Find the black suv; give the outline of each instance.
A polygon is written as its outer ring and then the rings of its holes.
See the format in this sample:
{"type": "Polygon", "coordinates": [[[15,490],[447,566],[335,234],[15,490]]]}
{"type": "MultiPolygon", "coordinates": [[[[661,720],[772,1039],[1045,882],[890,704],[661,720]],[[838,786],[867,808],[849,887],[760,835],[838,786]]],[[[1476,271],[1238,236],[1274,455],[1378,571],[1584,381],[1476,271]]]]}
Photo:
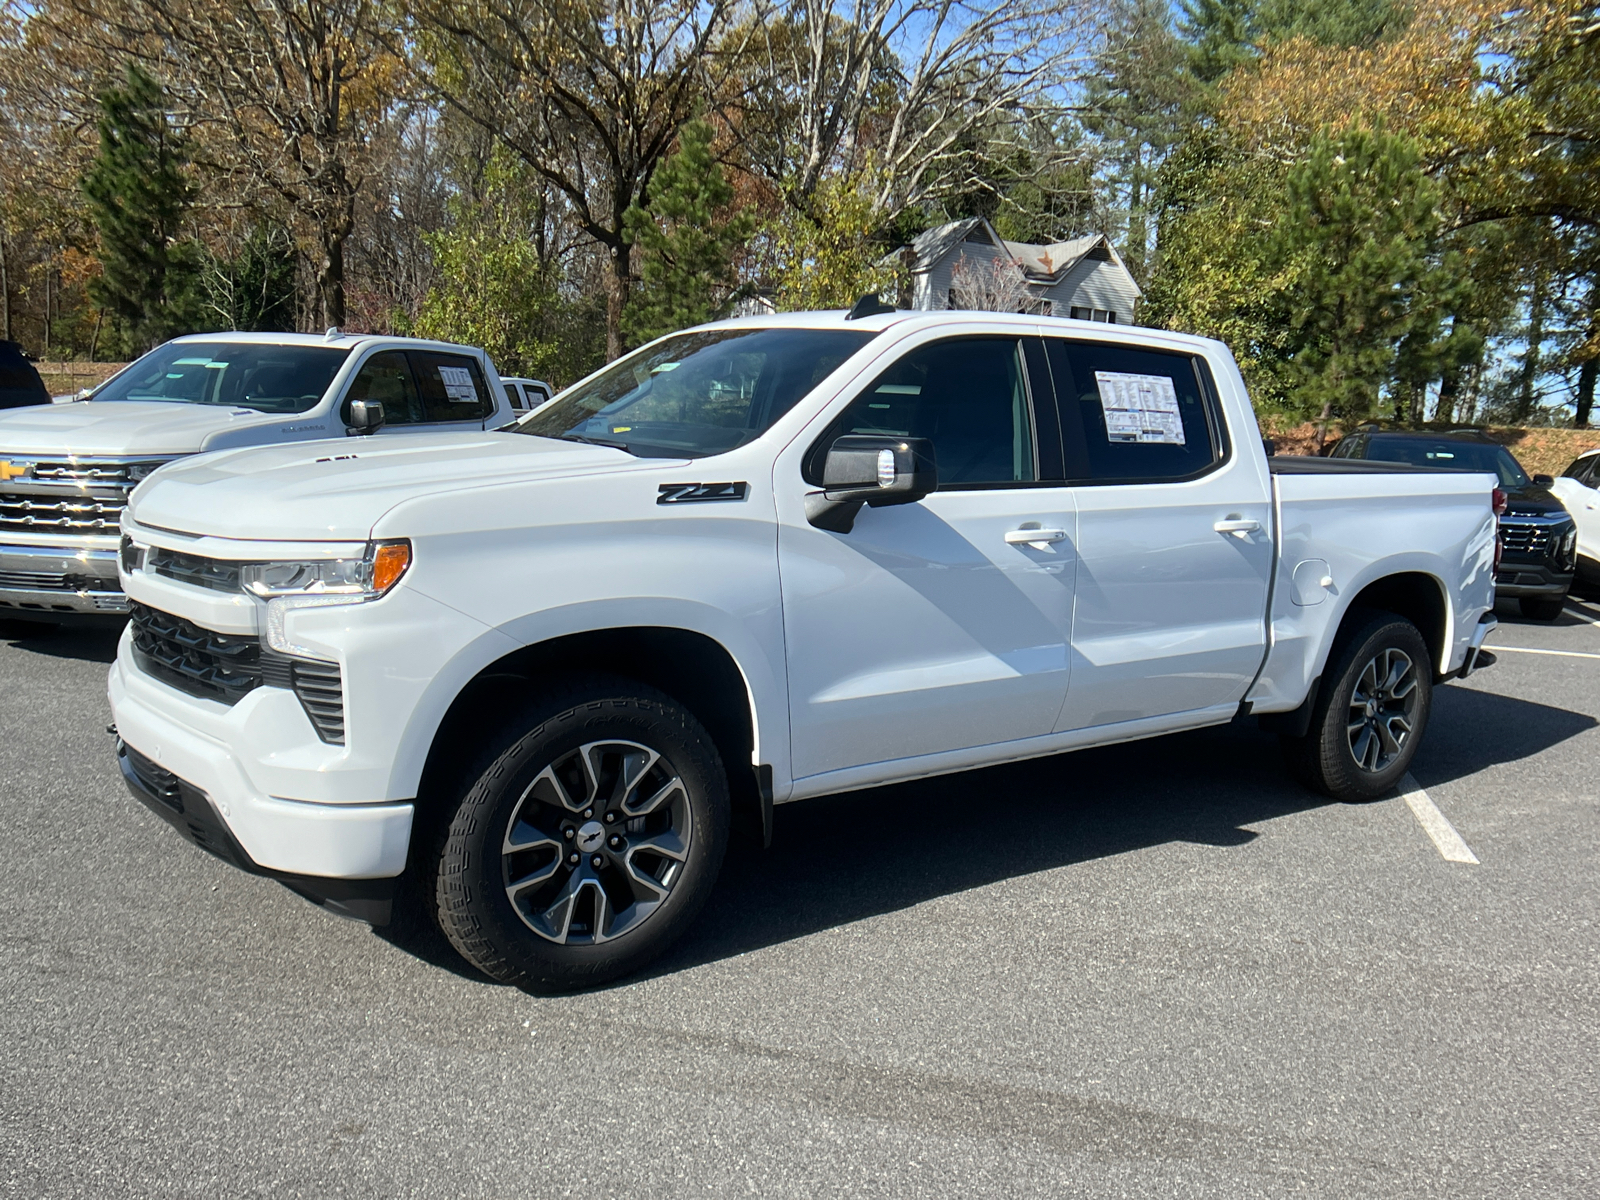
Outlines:
{"type": "Polygon", "coordinates": [[[1497,598],[1517,598],[1524,617],[1550,621],[1559,616],[1572,581],[1576,558],[1576,526],[1570,514],[1546,486],[1555,481],[1544,474],[1530,478],[1508,450],[1478,431],[1455,431],[1439,433],[1361,430],[1344,438],[1331,453],[1336,457],[1405,463],[1419,467],[1490,473],[1496,475],[1507,498],[1507,507],[1499,522],[1502,555],[1495,576],[1497,598]]]}

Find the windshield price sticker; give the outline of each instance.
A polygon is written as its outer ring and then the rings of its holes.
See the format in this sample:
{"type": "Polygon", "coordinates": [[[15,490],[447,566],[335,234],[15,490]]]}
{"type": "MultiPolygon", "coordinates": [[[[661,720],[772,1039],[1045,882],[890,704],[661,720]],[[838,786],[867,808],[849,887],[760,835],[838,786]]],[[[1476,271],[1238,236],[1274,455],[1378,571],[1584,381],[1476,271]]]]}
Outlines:
{"type": "Polygon", "coordinates": [[[437,368],[449,399],[456,401],[476,401],[478,397],[470,370],[466,368],[445,366],[441,365],[437,368]]]}
{"type": "Polygon", "coordinates": [[[1114,443],[1164,444],[1184,446],[1186,442],[1177,396],[1171,377],[1097,371],[1095,375],[1109,440],[1114,443]]]}

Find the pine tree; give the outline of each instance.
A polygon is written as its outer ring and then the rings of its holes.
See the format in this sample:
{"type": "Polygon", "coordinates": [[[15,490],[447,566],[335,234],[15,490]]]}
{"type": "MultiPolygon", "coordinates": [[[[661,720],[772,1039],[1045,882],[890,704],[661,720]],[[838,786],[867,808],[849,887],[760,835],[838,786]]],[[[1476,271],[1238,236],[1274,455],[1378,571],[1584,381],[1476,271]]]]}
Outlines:
{"type": "Polygon", "coordinates": [[[1421,171],[1419,154],[1411,139],[1379,127],[1356,127],[1314,139],[1306,160],[1288,173],[1288,205],[1276,238],[1276,254],[1294,283],[1283,295],[1300,400],[1318,413],[1321,429],[1333,415],[1357,421],[1373,413],[1381,390],[1402,372],[1402,346],[1409,361],[1431,363],[1441,354],[1438,331],[1455,295],[1453,264],[1437,252],[1441,224],[1438,187],[1421,171]]]}
{"type": "Polygon", "coordinates": [[[193,320],[193,258],[175,247],[194,189],[184,176],[184,140],[168,121],[159,84],[136,64],[128,65],[123,88],[108,89],[100,98],[99,150],[81,184],[101,245],[102,276],[91,283],[91,298],[123,326],[129,349],[139,353],[185,329],[193,320]]]}
{"type": "Polygon", "coordinates": [[[678,150],[664,162],[650,186],[647,207],[633,206],[624,219],[629,240],[640,250],[640,283],[624,321],[635,343],[712,319],[735,291],[733,257],[755,230],[755,217],[747,210],[725,213],[735,194],[711,148],[715,132],[709,122],[695,119],[680,130],[678,150]]]}

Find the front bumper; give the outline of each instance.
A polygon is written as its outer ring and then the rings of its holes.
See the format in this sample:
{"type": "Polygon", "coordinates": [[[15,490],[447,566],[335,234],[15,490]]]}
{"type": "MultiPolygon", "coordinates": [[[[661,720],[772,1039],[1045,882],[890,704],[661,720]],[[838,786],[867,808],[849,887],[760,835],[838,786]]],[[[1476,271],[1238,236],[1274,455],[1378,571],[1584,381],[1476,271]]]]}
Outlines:
{"type": "MultiPolygon", "coordinates": [[[[221,855],[244,869],[267,874],[350,880],[391,879],[404,871],[414,809],[412,802],[342,803],[287,799],[263,792],[253,784],[238,756],[224,743],[169,715],[205,702],[191,701],[132,670],[120,656],[108,678],[108,694],[120,740],[132,749],[198,798],[190,809],[219,829],[240,853],[221,855]]],[[[260,689],[277,694],[259,697],[254,704],[270,701],[283,721],[293,720],[308,729],[304,716],[288,707],[297,703],[291,693],[278,689],[260,689]]],[[[337,753],[338,748],[321,746],[321,752],[337,753]]]]}
{"type": "Polygon", "coordinates": [[[1498,598],[1559,597],[1567,595],[1573,580],[1573,571],[1559,571],[1542,564],[1520,564],[1503,561],[1495,576],[1495,593],[1498,598]]]}
{"type": "Polygon", "coordinates": [[[189,842],[243,871],[275,878],[298,893],[338,915],[382,925],[389,922],[398,881],[392,877],[372,879],[351,879],[307,875],[266,868],[250,858],[207,795],[131,748],[119,737],[117,744],[118,763],[125,782],[133,796],[174,827],[189,842]]]}
{"type": "Polygon", "coordinates": [[[128,604],[118,579],[116,550],[103,548],[75,548],[67,546],[30,546],[0,542],[0,613],[117,615],[128,613],[128,604]]]}

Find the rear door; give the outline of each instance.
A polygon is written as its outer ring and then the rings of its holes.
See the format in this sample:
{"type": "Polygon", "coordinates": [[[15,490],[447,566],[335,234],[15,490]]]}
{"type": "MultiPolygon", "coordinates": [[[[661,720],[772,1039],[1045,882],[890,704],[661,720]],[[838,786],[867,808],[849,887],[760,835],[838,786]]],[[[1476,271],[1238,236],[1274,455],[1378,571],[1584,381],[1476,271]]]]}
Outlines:
{"type": "Polygon", "coordinates": [[[1077,584],[1071,639],[1071,685],[1056,729],[1064,731],[1237,705],[1259,668],[1265,654],[1267,597],[1273,561],[1268,480],[1256,459],[1235,452],[1205,359],[1185,353],[1117,343],[1047,338],[1048,358],[1059,404],[1064,453],[1077,511],[1077,584]]]}
{"type": "Polygon", "coordinates": [[[1071,491],[1060,483],[1060,444],[1042,347],[1037,340],[1008,335],[923,339],[868,381],[820,436],[778,464],[779,550],[791,708],[792,773],[796,779],[1043,735],[1051,732],[1065,693],[1073,576],[1071,491]],[[814,528],[805,519],[804,496],[820,486],[822,460],[835,437],[850,433],[926,437],[934,442],[940,489],[917,504],[861,509],[849,534],[814,528]],[[1032,543],[1021,541],[1016,530],[1037,532],[1032,543]]]}

